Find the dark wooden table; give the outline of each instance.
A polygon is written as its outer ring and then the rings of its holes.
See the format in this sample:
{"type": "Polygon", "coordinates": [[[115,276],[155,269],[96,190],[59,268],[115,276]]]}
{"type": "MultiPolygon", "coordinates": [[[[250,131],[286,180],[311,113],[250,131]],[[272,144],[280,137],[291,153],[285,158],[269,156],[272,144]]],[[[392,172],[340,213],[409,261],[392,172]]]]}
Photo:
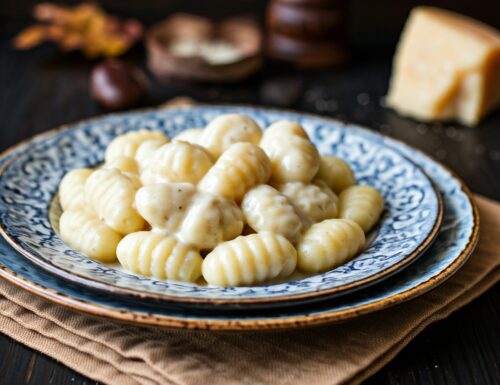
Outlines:
{"type": "MultiPolygon", "coordinates": [[[[495,113],[478,128],[470,129],[454,125],[428,125],[401,118],[380,105],[387,88],[393,47],[389,45],[356,50],[364,55],[355,55],[352,65],[344,69],[315,73],[306,73],[268,63],[264,70],[244,83],[224,87],[174,82],[160,85],[151,78],[151,93],[143,105],[156,105],[174,96],[188,95],[200,101],[232,103],[247,103],[290,108],[332,116],[342,120],[354,122],[404,141],[431,154],[454,169],[475,192],[500,200],[500,112],[495,113]]],[[[447,319],[431,326],[409,344],[393,361],[366,383],[370,385],[383,384],[427,385],[440,384],[486,385],[500,384],[500,284],[447,319]]],[[[0,141],[2,150],[20,140],[53,127],[104,112],[88,95],[87,80],[91,64],[76,54],[64,55],[47,46],[28,52],[13,52],[5,36],[0,42],[0,141]]],[[[23,346],[0,334],[0,384],[90,384],[95,382],[83,377],[50,358],[23,346]]],[[[142,64],[143,51],[137,49],[127,56],[127,60],[142,64]]]]}

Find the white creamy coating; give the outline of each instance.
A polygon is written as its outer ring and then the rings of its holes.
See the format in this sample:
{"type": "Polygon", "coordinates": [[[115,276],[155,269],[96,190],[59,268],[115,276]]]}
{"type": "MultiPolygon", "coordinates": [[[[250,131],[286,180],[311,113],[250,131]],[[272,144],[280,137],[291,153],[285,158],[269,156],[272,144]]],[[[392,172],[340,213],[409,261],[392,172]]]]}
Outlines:
{"type": "Polygon", "coordinates": [[[293,243],[297,241],[303,226],[300,216],[286,196],[282,194],[274,188],[268,185],[259,185],[251,190],[245,195],[241,205],[246,221],[251,228],[257,232],[270,232],[282,235],[293,243]]]}
{"type": "Polygon", "coordinates": [[[312,224],[327,219],[336,218],[338,210],[338,198],[334,192],[321,180],[317,180],[312,183],[306,184],[299,182],[293,182],[280,185],[277,187],[280,192],[289,199],[304,222],[305,227],[308,227],[312,224]]]}
{"type": "Polygon", "coordinates": [[[135,207],[142,217],[150,224],[152,228],[165,232],[173,233],[177,231],[181,225],[182,221],[196,191],[196,189],[192,184],[186,183],[160,183],[144,186],[137,191],[135,198],[135,207]]]}
{"type": "Polygon", "coordinates": [[[194,196],[184,218],[181,226],[177,234],[178,238],[185,243],[195,245],[201,249],[212,249],[220,243],[227,240],[232,239],[241,234],[243,227],[243,215],[240,208],[233,202],[217,196],[207,193],[201,192],[194,196]]]}
{"type": "Polygon", "coordinates": [[[226,240],[232,239],[240,234],[243,228],[243,215],[240,208],[233,202],[224,198],[202,191],[197,191],[193,185],[186,183],[159,183],[142,187],[136,195],[135,204],[138,211],[152,227],[153,231],[174,235],[181,241],[201,249],[209,249],[226,240]]]}

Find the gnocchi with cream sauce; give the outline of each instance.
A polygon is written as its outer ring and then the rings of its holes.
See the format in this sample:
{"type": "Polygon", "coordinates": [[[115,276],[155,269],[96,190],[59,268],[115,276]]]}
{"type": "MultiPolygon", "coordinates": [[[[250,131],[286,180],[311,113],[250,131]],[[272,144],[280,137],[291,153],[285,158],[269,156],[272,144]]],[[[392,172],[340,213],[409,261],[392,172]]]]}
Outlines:
{"type": "Polygon", "coordinates": [[[218,286],[243,286],[264,284],[270,280],[286,280],[296,269],[305,274],[317,274],[334,268],[357,256],[365,247],[365,234],[375,226],[383,212],[384,202],[382,195],[373,187],[357,185],[354,174],[347,162],[336,156],[320,154],[303,127],[294,121],[278,121],[264,129],[248,116],[234,113],[215,117],[205,128],[187,129],[171,139],[159,131],[143,129],[118,136],[107,147],[104,164],[95,168],[76,169],[68,172],[61,181],[58,194],[63,213],[59,221],[60,238],[71,247],[102,263],[118,263],[133,273],[162,280],[172,280],[218,286]]]}

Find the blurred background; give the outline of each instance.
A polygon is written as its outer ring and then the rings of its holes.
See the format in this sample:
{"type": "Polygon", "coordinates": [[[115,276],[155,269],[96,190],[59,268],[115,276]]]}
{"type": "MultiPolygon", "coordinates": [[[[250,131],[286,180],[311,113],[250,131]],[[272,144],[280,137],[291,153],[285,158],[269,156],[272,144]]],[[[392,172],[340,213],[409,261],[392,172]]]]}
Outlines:
{"type": "MultiPolygon", "coordinates": [[[[351,31],[354,42],[361,43],[395,43],[410,9],[417,5],[429,5],[447,8],[483,21],[497,28],[500,28],[500,6],[498,0],[437,0],[431,1],[397,0],[351,0],[346,1],[351,12],[351,31]]],[[[98,2],[108,11],[119,15],[138,18],[146,24],[157,22],[175,12],[185,12],[219,18],[240,14],[252,15],[263,24],[267,0],[240,0],[236,1],[220,0],[203,1],[197,0],[106,0],[98,2]]],[[[14,33],[31,21],[31,10],[38,1],[28,0],[3,0],[0,5],[0,27],[3,33],[14,33]]],[[[79,1],[64,0],[57,3],[78,5],[79,1]]],[[[331,0],[332,3],[344,1],[331,0]]]]}
{"type": "MultiPolygon", "coordinates": [[[[384,106],[384,97],[387,92],[394,52],[401,30],[412,7],[423,4],[419,1],[401,0],[210,0],[106,0],[96,3],[109,15],[113,15],[112,24],[121,28],[132,18],[133,41],[118,55],[120,62],[133,67],[100,68],[107,84],[109,73],[127,73],[118,80],[119,85],[128,89],[127,95],[138,95],[133,100],[103,101],[108,90],[94,73],[107,55],[87,55],[75,50],[64,52],[53,43],[44,43],[25,50],[14,50],[13,37],[36,22],[33,12],[38,2],[31,0],[3,0],[0,4],[0,129],[3,148],[31,135],[67,123],[116,109],[156,106],[174,97],[188,96],[200,102],[253,104],[312,112],[359,124],[409,143],[431,154],[454,169],[478,192],[500,199],[500,149],[499,110],[491,114],[474,130],[456,124],[424,123],[402,117],[384,106]],[[226,32],[228,38],[237,36],[241,50],[235,53],[225,46],[209,46],[218,61],[242,53],[257,56],[259,60],[221,70],[191,65],[190,61],[177,61],[149,43],[157,25],[178,12],[208,17],[217,28],[226,17],[242,16],[254,23],[263,45],[246,44],[255,37],[252,31],[226,32]],[[272,34],[289,35],[294,39],[279,42],[277,48],[294,51],[288,57],[269,49],[272,34]],[[323,14],[314,10],[319,2],[333,11],[323,14]],[[318,20],[326,22],[330,29],[326,32],[316,28],[318,20]],[[316,56],[320,65],[302,62],[316,56]],[[126,72],[130,68],[141,71],[138,77],[126,72]],[[230,75],[234,78],[229,81],[223,78],[230,75]]],[[[424,3],[453,10],[484,22],[500,29],[500,0],[438,0],[424,3]]],[[[161,27],[174,36],[179,25],[161,27]]],[[[188,33],[195,28],[184,20],[181,24],[188,33]]],[[[60,1],[55,4],[76,6],[78,1],[60,1]]],[[[193,47],[180,44],[176,49],[183,52],[193,47]]]]}

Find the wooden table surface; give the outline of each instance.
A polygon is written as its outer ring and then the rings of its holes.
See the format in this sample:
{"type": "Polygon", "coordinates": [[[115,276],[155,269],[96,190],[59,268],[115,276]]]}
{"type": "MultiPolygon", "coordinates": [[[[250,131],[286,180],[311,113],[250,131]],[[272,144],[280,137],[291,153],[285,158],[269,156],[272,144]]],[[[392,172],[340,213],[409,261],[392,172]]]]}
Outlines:
{"type": "MultiPolygon", "coordinates": [[[[259,73],[244,83],[228,86],[195,85],[179,82],[160,84],[151,79],[151,92],[144,106],[156,105],[174,96],[188,95],[200,101],[232,103],[246,103],[289,108],[335,117],[342,120],[353,122],[402,140],[432,155],[454,169],[475,192],[500,200],[500,111],[492,115],[478,128],[470,129],[454,125],[428,125],[401,118],[381,105],[383,96],[386,92],[390,70],[391,47],[377,47],[377,49],[358,49],[364,55],[355,55],[353,62],[348,68],[324,72],[306,73],[269,64],[259,73]]],[[[476,385],[500,384],[500,284],[445,320],[435,323],[417,337],[390,363],[365,384],[435,385],[439,384],[476,385]]],[[[89,96],[87,86],[88,75],[91,65],[76,54],[64,55],[47,46],[28,52],[15,52],[10,48],[8,39],[4,37],[0,41],[0,141],[2,150],[20,140],[53,127],[104,112],[89,96]]],[[[0,384],[95,384],[52,359],[23,346],[0,333],[0,384]]],[[[125,59],[142,65],[143,54],[141,49],[137,49],[125,59]]]]}

